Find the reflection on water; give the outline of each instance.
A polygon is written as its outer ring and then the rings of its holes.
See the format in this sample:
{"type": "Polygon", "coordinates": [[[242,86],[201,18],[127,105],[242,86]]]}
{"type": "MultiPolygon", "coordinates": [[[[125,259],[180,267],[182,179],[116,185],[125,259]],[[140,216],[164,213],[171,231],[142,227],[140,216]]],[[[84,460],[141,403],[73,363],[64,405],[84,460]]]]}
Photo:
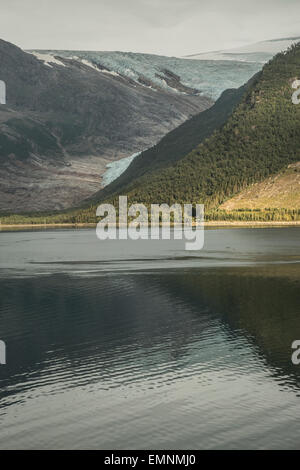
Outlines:
{"type": "Polygon", "coordinates": [[[124,245],[119,241],[99,247],[93,241],[94,231],[0,233],[1,272],[0,283],[0,337],[7,342],[7,366],[0,366],[0,448],[168,448],[299,448],[300,392],[300,367],[291,364],[291,343],[300,337],[299,307],[300,303],[300,256],[299,229],[229,230],[213,230],[206,233],[205,250],[191,256],[174,242],[151,245],[124,245]]]}

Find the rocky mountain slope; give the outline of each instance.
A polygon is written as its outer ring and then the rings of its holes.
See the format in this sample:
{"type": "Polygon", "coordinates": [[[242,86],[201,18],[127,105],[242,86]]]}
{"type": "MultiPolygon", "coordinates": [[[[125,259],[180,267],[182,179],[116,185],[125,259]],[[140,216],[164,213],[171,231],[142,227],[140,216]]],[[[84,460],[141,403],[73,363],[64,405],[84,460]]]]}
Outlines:
{"type": "Polygon", "coordinates": [[[155,144],[161,137],[193,115],[211,106],[213,102],[207,97],[195,95],[194,91],[187,88],[181,93],[157,87],[153,89],[128,77],[113,73],[94,64],[70,58],[49,56],[38,57],[2,40],[0,44],[0,79],[5,81],[7,88],[6,105],[0,105],[0,210],[15,211],[67,208],[99,189],[102,174],[108,162],[126,156],[155,144]]]}

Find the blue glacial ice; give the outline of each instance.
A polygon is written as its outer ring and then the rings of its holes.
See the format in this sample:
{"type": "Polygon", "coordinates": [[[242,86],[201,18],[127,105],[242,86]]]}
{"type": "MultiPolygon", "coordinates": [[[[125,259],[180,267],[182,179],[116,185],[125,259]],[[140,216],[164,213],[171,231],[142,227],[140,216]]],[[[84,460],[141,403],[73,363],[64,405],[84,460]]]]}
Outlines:
{"type": "Polygon", "coordinates": [[[246,82],[257,72],[263,67],[262,62],[233,60],[196,60],[137,53],[125,52],[67,51],[55,50],[57,51],[42,51],[44,53],[67,58],[72,58],[80,61],[97,69],[98,66],[100,73],[110,73],[115,76],[120,75],[131,79],[140,85],[139,79],[144,78],[151,81],[155,85],[173,92],[175,91],[164,79],[164,70],[168,70],[179,76],[182,84],[197,90],[201,94],[217,99],[224,90],[230,88],[237,88],[246,82]],[[97,67],[93,66],[97,63],[97,67]]]}
{"type": "Polygon", "coordinates": [[[102,183],[104,188],[106,186],[116,179],[128,168],[130,164],[137,156],[141,154],[141,152],[137,152],[130,156],[120,159],[120,160],[109,163],[106,166],[107,170],[106,171],[103,175],[102,183]]]}

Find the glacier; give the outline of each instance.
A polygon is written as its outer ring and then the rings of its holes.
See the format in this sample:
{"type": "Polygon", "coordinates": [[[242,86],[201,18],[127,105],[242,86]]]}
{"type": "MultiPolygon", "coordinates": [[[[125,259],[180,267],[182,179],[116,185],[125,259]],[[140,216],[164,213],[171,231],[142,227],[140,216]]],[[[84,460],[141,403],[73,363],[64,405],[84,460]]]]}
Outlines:
{"type": "Polygon", "coordinates": [[[183,85],[197,91],[198,94],[205,95],[216,100],[224,90],[241,86],[263,67],[263,65],[277,53],[288,48],[291,44],[300,41],[300,37],[293,37],[263,41],[238,48],[190,55],[185,57],[171,57],[149,54],[115,51],[83,51],[47,50],[27,51],[36,54],[46,54],[45,64],[59,62],[59,57],[76,60],[97,70],[102,73],[110,74],[116,78],[125,77],[142,86],[150,87],[154,86],[166,89],[171,92],[184,93],[184,91],[177,90],[168,83],[166,73],[170,72],[177,75],[183,85]],[[52,61],[49,56],[55,57],[52,61]]]}
{"type": "MultiPolygon", "coordinates": [[[[284,38],[270,41],[264,41],[235,49],[196,54],[184,57],[169,57],[149,54],[115,51],[89,51],[47,50],[27,51],[32,53],[50,67],[54,64],[67,66],[67,60],[63,64],[60,59],[72,59],[92,68],[101,73],[111,75],[112,79],[128,78],[135,85],[155,89],[163,89],[172,93],[183,93],[205,95],[216,101],[224,90],[231,88],[236,88],[244,84],[256,73],[261,70],[265,62],[271,59],[273,55],[288,47],[299,38],[284,38]],[[171,73],[184,87],[175,88],[169,79],[171,73]]],[[[121,175],[141,152],[138,152],[127,157],[108,163],[102,181],[104,188],[121,175]]]]}
{"type": "Polygon", "coordinates": [[[109,73],[117,79],[121,76],[128,78],[140,86],[150,86],[142,83],[146,80],[150,85],[165,89],[171,92],[181,93],[166,82],[165,71],[171,72],[179,77],[180,81],[183,85],[196,90],[198,94],[207,96],[215,100],[218,98],[223,91],[229,88],[236,88],[240,86],[250,79],[253,75],[261,69],[263,64],[261,62],[232,60],[201,60],[173,57],[169,57],[147,54],[123,52],[70,51],[60,50],[32,51],[36,54],[46,54],[48,63],[49,63],[49,55],[53,55],[57,61],[61,58],[77,60],[85,64],[96,68],[100,72],[105,73],[109,73]]]}
{"type": "Polygon", "coordinates": [[[117,161],[111,162],[106,165],[107,170],[105,172],[102,176],[102,186],[104,187],[106,186],[116,179],[128,168],[131,163],[136,157],[142,153],[143,152],[137,152],[130,156],[121,159],[117,161]]]}

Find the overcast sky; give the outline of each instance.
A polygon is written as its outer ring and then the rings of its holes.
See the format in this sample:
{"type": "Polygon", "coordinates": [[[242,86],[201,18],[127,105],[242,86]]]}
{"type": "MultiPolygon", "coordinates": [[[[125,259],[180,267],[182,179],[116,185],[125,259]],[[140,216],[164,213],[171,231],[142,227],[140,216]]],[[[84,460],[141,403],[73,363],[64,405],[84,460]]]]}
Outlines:
{"type": "Polygon", "coordinates": [[[184,55],[239,46],[262,40],[300,35],[300,0],[295,0],[0,0],[0,37],[16,44],[25,49],[69,49],[92,50],[116,50],[153,53],[167,55],[184,55]]]}

